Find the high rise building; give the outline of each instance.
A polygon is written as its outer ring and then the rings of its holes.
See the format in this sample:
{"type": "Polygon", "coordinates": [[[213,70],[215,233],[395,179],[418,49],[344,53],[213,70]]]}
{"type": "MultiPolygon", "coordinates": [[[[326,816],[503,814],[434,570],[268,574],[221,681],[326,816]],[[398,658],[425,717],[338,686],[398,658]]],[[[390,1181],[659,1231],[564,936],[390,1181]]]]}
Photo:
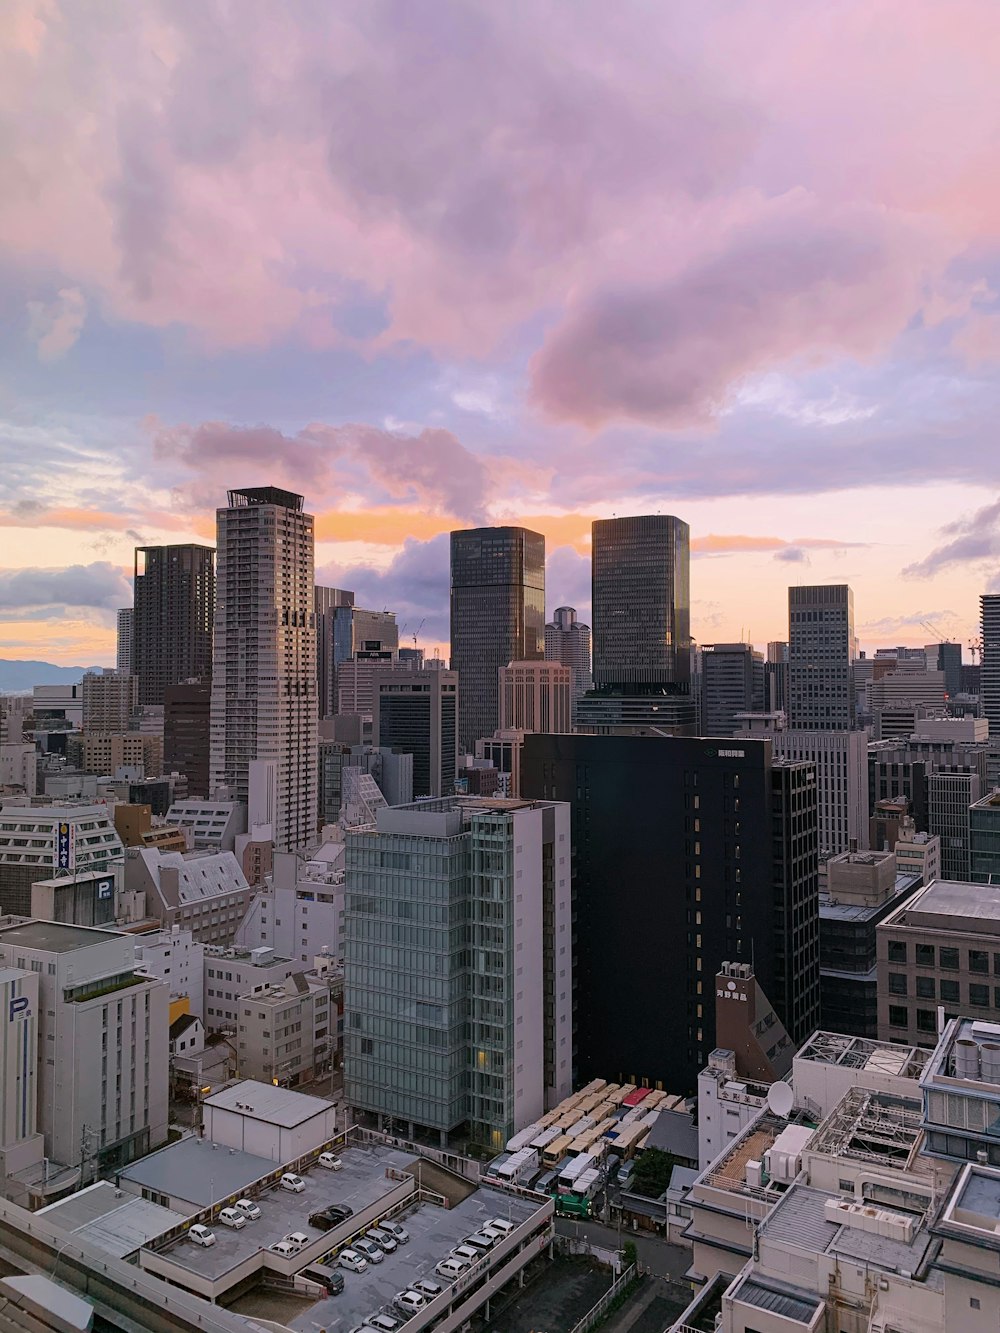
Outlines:
{"type": "Polygon", "coordinates": [[[227,508],[217,510],[218,580],[211,707],[210,781],[213,793],[226,786],[238,801],[248,805],[250,761],[272,761],[276,764],[274,839],[277,850],[297,850],[316,834],[318,814],[317,702],[313,517],[305,513],[303,497],[273,486],[229,491],[227,508]]]}
{"type": "Polygon", "coordinates": [[[457,773],[459,722],[465,704],[459,697],[460,681],[456,671],[384,670],[377,675],[373,729],[375,746],[399,750],[413,755],[412,781],[414,797],[443,797],[453,793],[457,773]]]}
{"type": "Polygon", "coordinates": [[[118,674],[128,676],[134,674],[133,666],[134,646],[134,609],[130,607],[117,609],[117,643],[116,670],[118,674]]]}
{"type": "Polygon", "coordinates": [[[188,797],[208,798],[210,790],[210,741],[211,683],[206,681],[168,685],[164,692],[163,754],[165,772],[184,774],[188,780],[188,797]]]}
{"type": "Polygon", "coordinates": [[[769,712],[788,711],[788,672],[789,644],[784,641],[771,641],[768,643],[764,669],[765,677],[765,690],[764,709],[769,712]]]}
{"type": "Polygon", "coordinates": [[[138,678],[138,702],[143,705],[163,705],[165,688],[192,679],[209,680],[212,670],[213,622],[215,611],[215,554],[212,548],[193,544],[136,547],[134,565],[135,626],[133,672],[138,678]]]}
{"type": "Polygon", "coordinates": [[[936,670],[944,673],[946,691],[949,699],[953,699],[957,695],[962,692],[962,648],[960,643],[948,641],[940,643],[927,645],[925,649],[926,668],[930,671],[936,670]]]}
{"type": "Polygon", "coordinates": [[[689,526],[675,517],[657,515],[597,520],[592,524],[593,673],[595,688],[672,688],[687,685],[690,673],[689,526]]]}
{"type": "Polygon", "coordinates": [[[521,758],[521,792],[533,798],[571,803],[574,867],[576,1082],[598,1077],[662,1085],[680,1092],[692,1089],[716,1042],[714,976],[724,961],[753,961],[755,974],[796,1041],[815,1023],[818,986],[815,790],[806,764],[777,777],[769,743],[750,739],[716,744],[695,738],[527,734],[521,758]],[[802,1010],[788,998],[802,995],[802,1010]]]}
{"type": "Polygon", "coordinates": [[[572,693],[574,700],[592,688],[591,628],[578,621],[576,609],[571,607],[559,607],[554,611],[553,621],[545,624],[544,639],[545,660],[559,662],[570,669],[572,693]]]}
{"type": "Polygon", "coordinates": [[[980,800],[982,789],[980,773],[971,767],[941,768],[931,771],[927,780],[927,809],[928,831],[941,839],[941,878],[950,881],[967,882],[970,878],[971,807],[980,800]]]}
{"type": "Polygon", "coordinates": [[[764,664],[761,654],[755,652],[749,643],[703,645],[701,649],[701,690],[702,698],[700,731],[703,736],[731,736],[743,727],[738,719],[739,714],[764,710],[764,664]]]}
{"type": "Polygon", "coordinates": [[[570,840],[568,807],[552,802],[454,798],[378,810],[377,827],[346,835],[345,986],[345,1096],[350,1107],[440,1134],[442,1142],[464,1125],[475,1140],[499,1151],[510,1136],[563,1098],[571,1088],[573,966],[570,915],[570,840]]]}
{"type": "Polygon", "coordinates": [[[314,592],[316,619],[317,649],[318,711],[320,719],[337,713],[336,674],[336,612],[342,608],[350,609],[354,606],[354,592],[331,587],[316,586],[314,592]]]}
{"type": "Polygon", "coordinates": [[[592,531],[593,670],[594,692],[577,702],[578,726],[594,731],[629,732],[646,728],[680,731],[694,729],[695,707],[691,694],[689,555],[689,525],[672,516],[651,515],[594,521],[592,531]]]}
{"type": "Polygon", "coordinates": [[[500,731],[514,729],[523,731],[566,732],[571,731],[572,679],[570,668],[554,661],[511,662],[500,670],[500,731]]]}
{"type": "Polygon", "coordinates": [[[459,673],[462,699],[459,740],[463,753],[472,753],[477,739],[493,735],[499,723],[499,669],[514,661],[541,660],[544,655],[545,537],[520,527],[491,527],[451,532],[451,669],[459,673]]]}
{"type": "Polygon", "coordinates": [[[851,664],[856,656],[853,593],[846,584],[789,587],[789,726],[794,729],[816,731],[850,731],[855,725],[855,701],[852,685],[851,664]]]}
{"type": "Polygon", "coordinates": [[[991,739],[1000,739],[1000,593],[982,594],[980,598],[981,614],[981,639],[980,694],[982,713],[988,720],[991,739]]]}
{"type": "Polygon", "coordinates": [[[110,670],[99,672],[88,672],[84,674],[82,685],[82,730],[87,731],[123,733],[128,730],[132,713],[137,701],[137,677],[125,676],[110,670]]]}
{"type": "Polygon", "coordinates": [[[870,809],[868,791],[869,772],[867,738],[864,732],[825,732],[779,729],[774,726],[774,718],[766,714],[758,718],[748,717],[748,730],[737,734],[771,739],[773,757],[789,761],[810,763],[815,766],[817,780],[819,853],[821,864],[831,856],[868,847],[870,809]]]}

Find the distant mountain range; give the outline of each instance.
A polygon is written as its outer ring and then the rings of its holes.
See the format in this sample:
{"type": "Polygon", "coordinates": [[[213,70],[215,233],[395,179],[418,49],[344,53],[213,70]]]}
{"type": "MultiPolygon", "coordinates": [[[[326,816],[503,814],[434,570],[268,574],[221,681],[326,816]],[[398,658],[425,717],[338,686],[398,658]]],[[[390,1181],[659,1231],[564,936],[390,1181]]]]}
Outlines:
{"type": "Polygon", "coordinates": [[[28,693],[36,685],[47,685],[70,684],[81,680],[85,671],[99,671],[104,668],[96,666],[83,667],[79,666],[63,667],[43,661],[0,659],[0,692],[17,693],[28,693]]]}

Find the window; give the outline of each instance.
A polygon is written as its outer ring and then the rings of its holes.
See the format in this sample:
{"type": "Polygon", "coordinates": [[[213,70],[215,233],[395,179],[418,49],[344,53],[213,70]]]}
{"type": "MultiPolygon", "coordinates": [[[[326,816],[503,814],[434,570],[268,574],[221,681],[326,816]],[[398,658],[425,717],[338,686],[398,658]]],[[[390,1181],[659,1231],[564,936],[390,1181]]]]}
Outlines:
{"type": "Polygon", "coordinates": [[[942,970],[959,970],[960,965],[959,958],[959,951],[957,948],[941,947],[939,951],[939,965],[942,970]]]}
{"type": "Polygon", "coordinates": [[[969,949],[969,970],[974,973],[985,974],[989,972],[989,956],[987,952],[983,950],[975,950],[969,949]]]}
{"type": "Polygon", "coordinates": [[[898,1006],[890,1005],[888,1011],[889,1025],[893,1027],[908,1028],[908,1012],[906,1006],[898,1006]]]}
{"type": "Polygon", "coordinates": [[[935,962],[935,950],[933,945],[917,943],[915,946],[915,955],[916,963],[921,966],[928,966],[933,967],[935,962]]]}
{"type": "Polygon", "coordinates": [[[918,998],[935,999],[935,983],[934,978],[921,976],[916,978],[916,994],[918,998]]]}
{"type": "Polygon", "coordinates": [[[990,990],[989,986],[979,983],[970,983],[969,988],[969,1004],[972,1007],[987,1008],[990,1006],[990,990]]]}
{"type": "Polygon", "coordinates": [[[907,947],[905,942],[889,940],[888,945],[888,960],[891,962],[900,962],[905,963],[907,959],[907,947]]]}
{"type": "Polygon", "coordinates": [[[890,993],[903,996],[907,995],[907,978],[905,974],[895,973],[889,973],[888,981],[890,993]]]}
{"type": "Polygon", "coordinates": [[[956,981],[944,979],[939,982],[939,994],[941,1002],[957,1004],[960,1002],[960,996],[959,983],[956,981]]]}
{"type": "Polygon", "coordinates": [[[936,1032],[936,1015],[934,1010],[918,1009],[916,1012],[916,1025],[918,1029],[923,1032],[936,1032]]]}

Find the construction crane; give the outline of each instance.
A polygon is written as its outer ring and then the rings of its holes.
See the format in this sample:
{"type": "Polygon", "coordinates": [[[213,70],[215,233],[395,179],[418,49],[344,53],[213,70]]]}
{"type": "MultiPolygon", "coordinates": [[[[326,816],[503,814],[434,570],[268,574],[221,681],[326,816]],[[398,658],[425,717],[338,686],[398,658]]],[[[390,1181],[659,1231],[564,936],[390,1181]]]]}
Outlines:
{"type": "Polygon", "coordinates": [[[981,654],[982,648],[982,643],[981,639],[972,639],[968,644],[972,658],[973,667],[976,663],[977,654],[981,654]]]}
{"type": "Polygon", "coordinates": [[[417,641],[419,633],[425,623],[425,619],[422,619],[416,629],[412,636],[414,649],[417,647],[417,641]]]}
{"type": "Polygon", "coordinates": [[[943,635],[938,627],[925,620],[920,621],[921,626],[934,635],[937,642],[950,644],[955,641],[943,635]]]}

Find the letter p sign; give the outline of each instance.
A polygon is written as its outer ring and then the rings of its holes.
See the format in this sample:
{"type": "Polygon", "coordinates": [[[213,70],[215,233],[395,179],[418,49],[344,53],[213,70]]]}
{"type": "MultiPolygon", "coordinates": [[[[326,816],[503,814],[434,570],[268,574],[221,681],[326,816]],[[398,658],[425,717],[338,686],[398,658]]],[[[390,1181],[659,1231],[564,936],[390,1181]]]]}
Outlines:
{"type": "Polygon", "coordinates": [[[13,1021],[20,1016],[27,1017],[29,1008],[29,998],[26,996],[15,996],[10,999],[9,1004],[9,1021],[13,1021]]]}

